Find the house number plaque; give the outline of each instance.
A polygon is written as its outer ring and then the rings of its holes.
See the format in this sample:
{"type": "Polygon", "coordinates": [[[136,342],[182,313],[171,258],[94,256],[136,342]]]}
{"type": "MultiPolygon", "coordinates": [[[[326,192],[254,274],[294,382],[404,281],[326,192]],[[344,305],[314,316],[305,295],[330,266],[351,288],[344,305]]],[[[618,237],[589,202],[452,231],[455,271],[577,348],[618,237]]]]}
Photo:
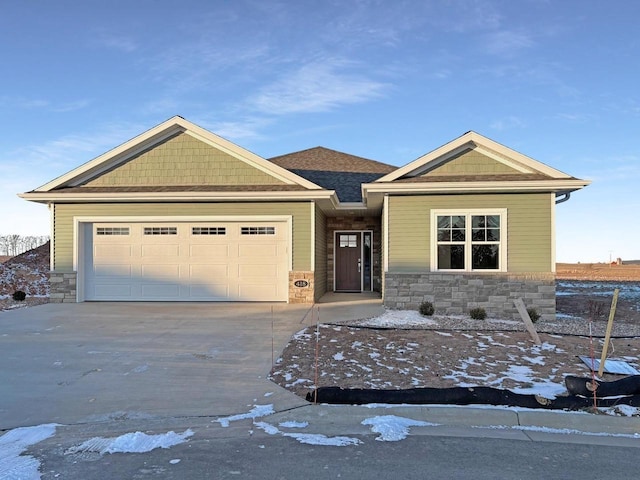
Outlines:
{"type": "Polygon", "coordinates": [[[308,281],[304,280],[298,280],[294,282],[294,285],[297,287],[308,287],[309,283],[308,281]]]}

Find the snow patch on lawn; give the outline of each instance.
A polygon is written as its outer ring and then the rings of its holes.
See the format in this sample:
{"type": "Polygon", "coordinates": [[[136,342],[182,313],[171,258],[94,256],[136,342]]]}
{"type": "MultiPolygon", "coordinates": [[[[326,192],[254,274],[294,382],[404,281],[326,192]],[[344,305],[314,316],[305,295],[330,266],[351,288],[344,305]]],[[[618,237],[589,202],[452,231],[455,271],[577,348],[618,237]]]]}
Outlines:
{"type": "Polygon", "coordinates": [[[358,325],[365,326],[389,328],[399,328],[412,326],[429,325],[436,325],[435,321],[424,317],[419,312],[411,310],[386,310],[381,316],[365,320],[358,322],[358,325]]]}
{"type": "Polygon", "coordinates": [[[194,433],[192,430],[188,429],[180,434],[171,431],[164,434],[150,435],[140,432],[129,433],[113,438],[95,437],[86,441],[78,446],[72,447],[65,451],[65,455],[70,454],[93,452],[99,453],[100,455],[118,453],[145,453],[158,448],[166,449],[185,442],[187,438],[191,437],[194,433]]]}
{"type": "Polygon", "coordinates": [[[41,477],[39,472],[40,462],[32,456],[28,455],[22,455],[29,447],[53,436],[58,425],[53,423],[29,427],[23,427],[10,430],[0,437],[0,477],[8,479],[31,480],[39,480],[41,477]]]}

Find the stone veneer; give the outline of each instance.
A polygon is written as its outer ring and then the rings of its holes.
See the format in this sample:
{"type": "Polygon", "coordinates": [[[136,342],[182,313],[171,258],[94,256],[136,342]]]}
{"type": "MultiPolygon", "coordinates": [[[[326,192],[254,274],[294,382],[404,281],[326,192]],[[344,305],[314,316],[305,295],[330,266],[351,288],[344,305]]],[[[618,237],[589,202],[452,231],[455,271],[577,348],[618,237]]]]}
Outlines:
{"type": "Polygon", "coordinates": [[[387,273],[385,275],[384,305],[390,308],[416,310],[423,301],[433,302],[436,314],[459,315],[468,315],[470,308],[481,307],[486,310],[488,317],[520,320],[520,316],[514,304],[515,299],[522,298],[527,308],[535,308],[543,320],[555,320],[555,277],[553,273],[513,274],[403,273],[387,273]]]}
{"type": "Polygon", "coordinates": [[[50,303],[74,303],[77,301],[76,292],[77,272],[60,272],[50,271],[50,303]]]}
{"type": "Polygon", "coordinates": [[[308,271],[293,271],[289,273],[289,303],[314,303],[315,299],[315,289],[314,272],[308,271]],[[308,282],[308,286],[304,287],[299,287],[295,286],[295,281],[302,280],[308,282]]]}

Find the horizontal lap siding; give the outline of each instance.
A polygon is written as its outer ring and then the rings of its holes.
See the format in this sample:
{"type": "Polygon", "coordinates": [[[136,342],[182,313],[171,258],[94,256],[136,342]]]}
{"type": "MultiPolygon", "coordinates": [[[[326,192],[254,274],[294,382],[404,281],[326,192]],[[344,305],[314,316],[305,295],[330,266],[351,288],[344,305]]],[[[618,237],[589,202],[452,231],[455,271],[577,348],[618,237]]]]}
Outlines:
{"type": "Polygon", "coordinates": [[[393,196],[389,198],[389,272],[411,272],[430,271],[430,210],[435,209],[458,209],[507,208],[508,226],[508,271],[516,273],[529,272],[549,272],[551,268],[552,243],[552,194],[537,194],[445,195],[405,196],[393,196]]]}
{"type": "Polygon", "coordinates": [[[54,270],[64,272],[73,272],[73,217],[78,216],[88,217],[95,216],[165,216],[244,215],[248,216],[269,215],[290,215],[294,218],[292,222],[293,234],[293,270],[311,271],[311,210],[308,202],[282,202],[269,204],[263,203],[255,203],[211,204],[202,203],[194,204],[160,204],[56,204],[55,209],[54,232],[55,243],[54,262],[54,270]]]}
{"type": "Polygon", "coordinates": [[[315,209],[315,272],[314,276],[315,288],[315,299],[318,300],[327,290],[327,259],[326,228],[326,216],[316,204],[315,209]]]}

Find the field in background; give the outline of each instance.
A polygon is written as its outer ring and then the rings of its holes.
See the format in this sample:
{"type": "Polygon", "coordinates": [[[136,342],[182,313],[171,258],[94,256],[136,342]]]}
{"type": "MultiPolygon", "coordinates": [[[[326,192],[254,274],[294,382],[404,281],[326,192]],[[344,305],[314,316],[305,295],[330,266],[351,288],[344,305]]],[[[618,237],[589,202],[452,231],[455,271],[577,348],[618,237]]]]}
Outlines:
{"type": "Polygon", "coordinates": [[[592,263],[578,264],[558,263],[556,266],[556,277],[560,280],[606,281],[640,281],[640,265],[636,264],[631,264],[613,265],[602,263],[592,263]]]}

